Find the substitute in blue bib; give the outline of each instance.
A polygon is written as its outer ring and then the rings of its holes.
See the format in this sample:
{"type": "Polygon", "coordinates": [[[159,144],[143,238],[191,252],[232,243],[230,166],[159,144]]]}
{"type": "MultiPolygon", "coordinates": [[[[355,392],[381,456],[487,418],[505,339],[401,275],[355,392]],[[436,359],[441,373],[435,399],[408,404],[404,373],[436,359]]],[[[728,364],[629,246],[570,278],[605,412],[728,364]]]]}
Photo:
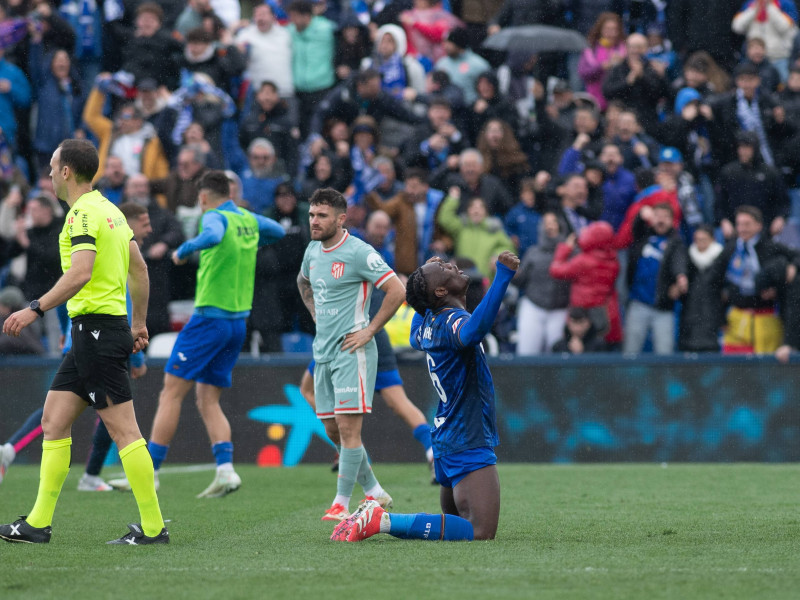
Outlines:
{"type": "MultiPolygon", "coordinates": [[[[178,426],[183,400],[194,386],[199,412],[205,426],[217,467],[215,478],[205,490],[198,494],[198,498],[218,498],[237,490],[242,483],[233,466],[233,445],[231,427],[220,403],[222,391],[232,386],[232,373],[245,340],[247,319],[252,306],[257,252],[259,247],[277,241],[286,234],[277,222],[239,207],[230,199],[229,180],[223,171],[213,170],[203,175],[198,184],[198,204],[203,212],[200,233],[180,246],[172,255],[174,264],[184,264],[193,253],[200,252],[194,311],[189,321],[179,334],[165,368],[164,384],[160,394],[148,448],[154,464],[156,480],[178,426]]],[[[129,482],[125,479],[108,481],[111,486],[127,490],[129,482]]]]}

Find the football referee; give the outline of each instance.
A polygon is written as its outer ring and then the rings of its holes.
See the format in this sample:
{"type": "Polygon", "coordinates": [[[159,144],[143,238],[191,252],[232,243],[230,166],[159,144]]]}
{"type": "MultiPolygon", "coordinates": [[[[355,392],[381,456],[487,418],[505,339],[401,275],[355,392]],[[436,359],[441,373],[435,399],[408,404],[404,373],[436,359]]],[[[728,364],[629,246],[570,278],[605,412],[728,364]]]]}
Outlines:
{"type": "Polygon", "coordinates": [[[72,321],[72,348],[65,356],[47,394],[42,421],[44,436],[39,488],[35,505],[29,514],[10,524],[0,526],[0,537],[10,542],[49,543],[51,536],[51,524],[57,500],[68,472],[71,458],[71,425],[88,405],[95,409],[119,448],[120,457],[140,511],[141,523],[129,525],[129,533],[108,543],[133,545],[168,543],[169,535],[163,521],[154,485],[153,464],[135,417],[127,368],[129,355],[148,346],[148,334],[145,323],[149,291],[147,268],[124,216],[112,203],[91,187],[100,162],[95,148],[89,141],[72,139],[61,143],[50,160],[51,176],[56,196],[68,203],[69,209],[59,240],[63,275],[51,290],[25,308],[9,316],[3,326],[3,333],[15,336],[47,311],[65,302],[72,321]],[[125,280],[129,281],[132,310],[130,327],[127,318],[125,280]]]}

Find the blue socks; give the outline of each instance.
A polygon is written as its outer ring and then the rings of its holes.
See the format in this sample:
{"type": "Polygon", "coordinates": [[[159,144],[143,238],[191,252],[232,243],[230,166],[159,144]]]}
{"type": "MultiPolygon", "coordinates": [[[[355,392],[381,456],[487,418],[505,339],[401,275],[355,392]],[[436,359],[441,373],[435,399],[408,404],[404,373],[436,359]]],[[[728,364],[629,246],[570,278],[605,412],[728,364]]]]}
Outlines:
{"type": "Polygon", "coordinates": [[[426,452],[432,447],[430,427],[427,423],[417,426],[413,431],[413,435],[418,442],[423,445],[426,452]]]}
{"type": "MultiPolygon", "coordinates": [[[[233,450],[233,446],[232,442],[227,441],[217,443],[212,445],[212,451],[215,457],[217,466],[228,463],[232,463],[233,450]]],[[[158,444],[152,441],[148,441],[147,447],[152,459],[154,470],[159,470],[161,465],[167,454],[169,446],[158,444]]]]}
{"type": "Polygon", "coordinates": [[[419,513],[415,514],[400,514],[390,513],[391,524],[389,534],[395,537],[403,539],[414,539],[454,541],[471,541],[475,538],[472,523],[463,518],[453,515],[419,513]]]}
{"type": "Polygon", "coordinates": [[[217,467],[218,466],[228,463],[232,463],[233,449],[233,444],[229,440],[224,442],[219,442],[212,445],[212,451],[215,457],[217,467]]]}
{"type": "Polygon", "coordinates": [[[159,470],[162,462],[163,462],[167,454],[169,446],[161,445],[149,440],[147,447],[152,459],[154,470],[159,470]]]}

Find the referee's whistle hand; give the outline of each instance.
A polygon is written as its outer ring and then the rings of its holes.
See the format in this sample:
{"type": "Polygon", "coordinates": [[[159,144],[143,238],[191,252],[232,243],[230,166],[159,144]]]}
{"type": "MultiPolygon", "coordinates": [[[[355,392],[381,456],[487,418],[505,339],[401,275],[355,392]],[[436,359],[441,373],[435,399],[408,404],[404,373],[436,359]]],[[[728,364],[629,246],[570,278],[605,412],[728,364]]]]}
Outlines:
{"type": "Polygon", "coordinates": [[[7,317],[3,324],[3,334],[18,337],[23,329],[35,321],[38,317],[37,313],[27,307],[14,313],[7,317]]]}
{"type": "Polygon", "coordinates": [[[149,344],[149,335],[146,326],[140,326],[138,327],[132,327],[131,332],[134,340],[133,353],[143,351],[149,344]]]}

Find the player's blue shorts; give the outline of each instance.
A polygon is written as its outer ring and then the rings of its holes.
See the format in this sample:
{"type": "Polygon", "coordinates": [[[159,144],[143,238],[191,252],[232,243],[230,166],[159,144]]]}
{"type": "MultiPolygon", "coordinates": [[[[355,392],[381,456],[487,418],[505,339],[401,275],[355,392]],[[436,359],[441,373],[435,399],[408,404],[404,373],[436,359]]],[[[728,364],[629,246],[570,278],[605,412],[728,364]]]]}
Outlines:
{"type": "Polygon", "coordinates": [[[244,344],[246,333],[246,319],[233,319],[211,318],[193,315],[179,334],[164,372],[189,380],[221,387],[231,387],[232,382],[231,374],[244,344]]]}
{"type": "Polygon", "coordinates": [[[496,464],[497,458],[492,447],[487,446],[467,450],[440,457],[434,457],[434,464],[436,480],[442,487],[453,488],[469,474],[482,468],[496,464]]]}
{"type": "MultiPolygon", "coordinates": [[[[403,385],[403,382],[398,370],[396,368],[389,371],[378,371],[376,378],[375,391],[379,391],[386,388],[397,385],[403,385]]],[[[316,361],[312,359],[307,368],[308,372],[313,378],[316,361]]]]}

